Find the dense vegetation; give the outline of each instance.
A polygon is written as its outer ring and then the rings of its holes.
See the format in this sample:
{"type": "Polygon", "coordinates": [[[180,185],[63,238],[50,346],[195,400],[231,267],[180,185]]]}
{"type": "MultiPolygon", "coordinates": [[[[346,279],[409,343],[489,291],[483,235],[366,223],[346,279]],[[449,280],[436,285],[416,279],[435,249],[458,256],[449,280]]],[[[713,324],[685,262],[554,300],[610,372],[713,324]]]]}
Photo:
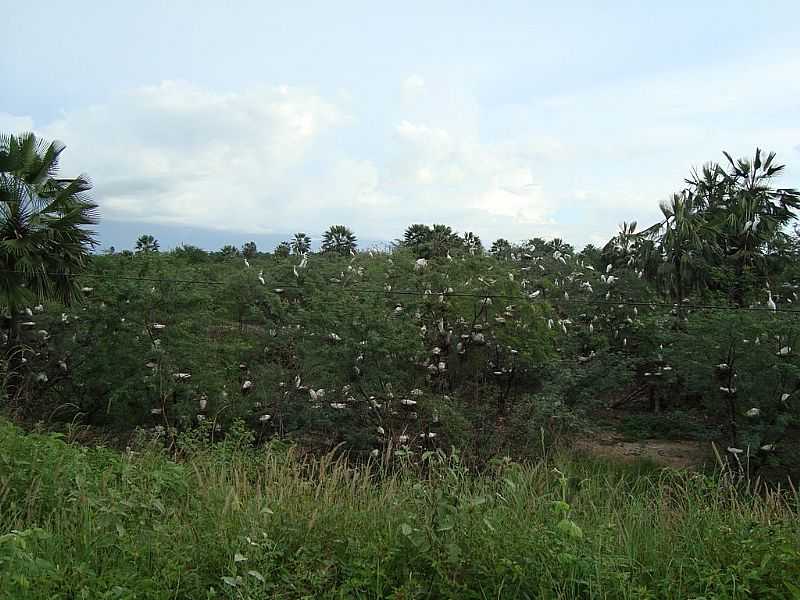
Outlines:
{"type": "Polygon", "coordinates": [[[484,476],[476,476],[455,458],[431,452],[420,465],[390,472],[374,464],[353,467],[332,456],[302,459],[279,443],[255,450],[241,432],[212,447],[193,436],[180,437],[181,463],[170,462],[151,446],[136,446],[126,453],[69,446],[54,435],[25,435],[10,425],[0,424],[0,463],[5,474],[0,485],[0,514],[6,534],[0,536],[0,596],[17,600],[48,598],[186,599],[209,598],[637,598],[797,598],[800,593],[800,500],[774,491],[757,494],[733,488],[728,480],[683,472],[634,470],[555,457],[536,463],[495,462],[484,476]]]}
{"type": "Polygon", "coordinates": [[[782,168],[769,156],[705,166],[662,207],[663,220],[644,230],[626,222],[605,247],[576,250],[562,240],[494,241],[487,250],[478,236],[441,225],[411,224],[389,252],[359,248],[357,235],[344,225],[333,225],[315,250],[307,233],[299,232],[270,252],[260,252],[255,242],[211,252],[188,245],[165,252],[151,235],[140,236],[133,249],[92,254],[95,205],[87,199],[88,179],[58,179],[57,161],[63,145],[43,145],[31,135],[0,139],[2,303],[5,309],[4,401],[7,414],[21,422],[69,432],[83,429],[135,454],[74,448],[47,436],[25,436],[8,424],[2,426],[0,566],[20,576],[0,582],[42,598],[102,588],[115,597],[163,597],[166,590],[189,597],[257,597],[265,591],[278,597],[419,597],[792,597],[788,565],[797,564],[797,497],[748,489],[749,476],[779,477],[797,470],[800,321],[792,306],[798,300],[800,240],[792,227],[800,197],[796,191],[772,187],[782,168]],[[604,427],[635,437],[686,437],[719,443],[724,478],[652,473],[637,478],[616,469],[551,457],[552,449],[604,427]]]}

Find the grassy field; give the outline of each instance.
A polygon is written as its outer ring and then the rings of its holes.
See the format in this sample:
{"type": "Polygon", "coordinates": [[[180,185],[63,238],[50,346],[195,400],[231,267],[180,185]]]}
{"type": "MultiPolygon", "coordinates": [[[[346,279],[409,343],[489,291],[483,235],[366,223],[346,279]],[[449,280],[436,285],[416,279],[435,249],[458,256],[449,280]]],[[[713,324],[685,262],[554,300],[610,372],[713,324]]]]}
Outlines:
{"type": "Polygon", "coordinates": [[[646,465],[624,467],[555,455],[536,464],[519,465],[500,460],[484,474],[472,473],[454,458],[432,453],[418,466],[388,472],[379,465],[357,466],[335,457],[302,458],[289,448],[273,445],[256,451],[234,436],[212,448],[188,440],[178,462],[145,445],[127,453],[71,445],[55,435],[25,433],[7,422],[0,422],[0,595],[3,599],[56,598],[397,598],[800,598],[800,497],[778,491],[754,493],[696,473],[657,470],[646,465]]]}

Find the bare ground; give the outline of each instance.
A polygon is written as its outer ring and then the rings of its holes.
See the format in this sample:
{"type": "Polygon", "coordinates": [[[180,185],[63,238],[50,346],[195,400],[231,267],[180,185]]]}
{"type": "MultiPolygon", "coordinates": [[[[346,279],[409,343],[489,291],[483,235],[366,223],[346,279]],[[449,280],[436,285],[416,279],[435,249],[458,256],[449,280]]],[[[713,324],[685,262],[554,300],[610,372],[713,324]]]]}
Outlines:
{"type": "Polygon", "coordinates": [[[634,441],[625,440],[622,435],[611,432],[599,432],[573,441],[573,449],[592,456],[625,462],[634,462],[640,460],[647,460],[662,466],[676,468],[698,468],[710,464],[714,461],[714,455],[710,442],[678,440],[646,439],[634,441]]]}

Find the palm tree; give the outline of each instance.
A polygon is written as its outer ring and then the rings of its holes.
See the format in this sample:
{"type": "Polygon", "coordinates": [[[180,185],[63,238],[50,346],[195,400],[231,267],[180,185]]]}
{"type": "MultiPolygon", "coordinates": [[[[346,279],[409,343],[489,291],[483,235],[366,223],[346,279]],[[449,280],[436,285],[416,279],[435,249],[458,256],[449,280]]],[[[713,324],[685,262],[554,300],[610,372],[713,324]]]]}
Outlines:
{"type": "Polygon", "coordinates": [[[480,237],[476,235],[471,231],[465,233],[462,238],[461,242],[464,249],[471,254],[481,253],[483,250],[483,246],[480,237]]]}
{"type": "Polygon", "coordinates": [[[274,255],[280,257],[285,258],[289,256],[291,248],[289,242],[285,241],[281,241],[276,247],[274,251],[274,255]]]}
{"type": "Polygon", "coordinates": [[[687,290],[703,288],[707,280],[709,260],[716,254],[715,229],[708,221],[705,212],[701,209],[702,205],[690,191],[685,190],[659,205],[665,219],[642,232],[642,238],[653,240],[652,251],[660,254],[661,262],[657,275],[662,285],[678,304],[678,317],[683,318],[682,303],[687,290]]]}
{"type": "Polygon", "coordinates": [[[505,238],[500,238],[494,241],[490,249],[490,253],[497,258],[501,260],[506,260],[510,259],[512,251],[512,245],[505,238]]]}
{"type": "Polygon", "coordinates": [[[159,253],[159,242],[152,235],[144,234],[137,239],[135,246],[135,252],[139,254],[159,253]]]}
{"type": "Polygon", "coordinates": [[[460,237],[453,231],[451,227],[443,224],[434,224],[431,230],[431,248],[433,256],[443,257],[450,253],[451,250],[462,246],[460,237]]]}
{"type": "Polygon", "coordinates": [[[333,225],[323,234],[322,251],[326,253],[332,253],[344,256],[355,253],[357,246],[357,238],[350,229],[342,225],[333,225]]]}
{"type": "Polygon", "coordinates": [[[93,231],[87,227],[97,223],[96,214],[97,205],[90,201],[86,194],[92,187],[84,174],[71,179],[58,178],[58,160],[65,146],[57,141],[48,144],[30,134],[0,136],[0,301],[9,314],[6,352],[9,368],[7,391],[10,397],[18,390],[19,372],[19,312],[23,305],[30,302],[58,301],[68,304],[79,297],[80,290],[75,277],[85,268],[92,250],[97,244],[93,231]]]}
{"type": "Polygon", "coordinates": [[[290,243],[291,247],[293,253],[299,255],[305,254],[310,251],[311,243],[310,237],[305,232],[295,233],[290,243]]]}
{"type": "Polygon", "coordinates": [[[715,224],[717,231],[717,241],[726,263],[733,272],[735,282],[732,291],[733,300],[740,306],[744,301],[744,292],[752,275],[766,275],[767,256],[771,247],[784,244],[787,240],[786,227],[795,217],[795,211],[800,208],[800,191],[786,188],[772,188],[770,181],[784,171],[784,165],[773,164],[776,155],[772,151],[763,161],[761,150],[757,148],[753,160],[739,159],[735,161],[728,153],[723,152],[729,164],[728,172],[716,164],[706,165],[700,173],[695,172],[687,182],[691,191],[702,200],[702,206],[707,210],[709,220],[715,224]]]}
{"type": "Polygon", "coordinates": [[[415,254],[419,258],[430,258],[430,250],[429,246],[431,239],[431,228],[424,224],[412,224],[405,230],[403,239],[400,243],[404,246],[413,249],[415,254]]]}

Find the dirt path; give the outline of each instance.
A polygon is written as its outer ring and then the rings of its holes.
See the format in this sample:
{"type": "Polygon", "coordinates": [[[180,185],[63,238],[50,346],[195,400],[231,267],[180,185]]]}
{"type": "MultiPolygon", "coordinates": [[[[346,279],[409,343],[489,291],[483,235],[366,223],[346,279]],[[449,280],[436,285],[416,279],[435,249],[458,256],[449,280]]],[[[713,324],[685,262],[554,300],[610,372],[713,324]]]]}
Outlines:
{"type": "Polygon", "coordinates": [[[632,462],[643,459],[652,461],[657,464],[674,468],[696,468],[713,461],[713,452],[709,442],[651,439],[632,441],[626,441],[620,434],[608,433],[598,433],[575,440],[573,447],[577,450],[597,457],[618,460],[622,462],[632,462]]]}

